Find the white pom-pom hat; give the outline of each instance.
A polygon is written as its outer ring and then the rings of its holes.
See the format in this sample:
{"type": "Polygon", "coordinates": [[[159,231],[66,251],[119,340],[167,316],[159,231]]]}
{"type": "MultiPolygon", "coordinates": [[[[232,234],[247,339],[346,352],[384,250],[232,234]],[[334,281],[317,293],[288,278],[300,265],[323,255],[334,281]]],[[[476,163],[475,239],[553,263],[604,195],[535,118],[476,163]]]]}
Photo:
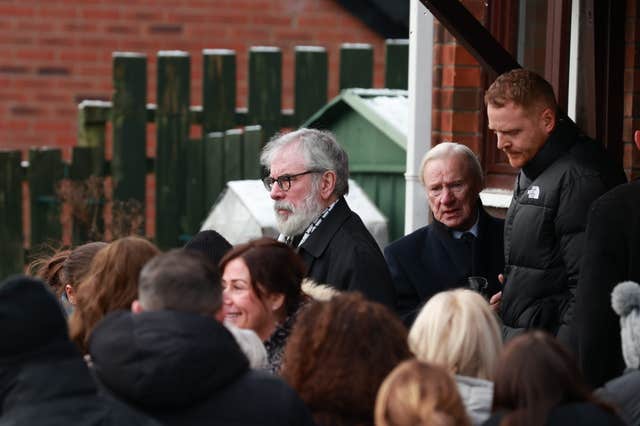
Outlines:
{"type": "Polygon", "coordinates": [[[613,290],[611,297],[611,303],[614,310],[620,317],[621,336],[623,357],[628,368],[638,369],[640,366],[640,285],[632,281],[626,281],[618,284],[613,290]]]}

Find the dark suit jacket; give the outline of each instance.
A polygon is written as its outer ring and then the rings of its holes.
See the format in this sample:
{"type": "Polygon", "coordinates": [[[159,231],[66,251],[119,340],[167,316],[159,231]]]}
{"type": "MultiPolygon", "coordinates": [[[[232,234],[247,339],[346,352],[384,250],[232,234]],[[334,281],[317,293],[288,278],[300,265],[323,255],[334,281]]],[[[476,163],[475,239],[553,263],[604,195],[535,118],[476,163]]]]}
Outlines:
{"type": "Polygon", "coordinates": [[[592,203],[588,218],[584,244],[585,245],[576,294],[575,317],[573,334],[577,339],[578,359],[586,379],[593,386],[598,386],[622,373],[625,366],[622,356],[621,348],[619,319],[611,307],[611,292],[617,283],[627,280],[640,282],[640,181],[636,181],[618,186],[603,195],[592,203]]]}
{"type": "Polygon", "coordinates": [[[308,268],[308,276],[317,282],[323,284],[328,284],[339,290],[360,291],[369,299],[386,305],[392,309],[395,305],[395,296],[392,281],[381,251],[377,243],[366,228],[359,216],[350,209],[342,197],[332,209],[328,215],[301,246],[298,250],[308,268]]]}
{"type": "Polygon", "coordinates": [[[475,261],[472,270],[469,252],[463,240],[453,238],[449,229],[438,220],[388,245],[383,251],[393,279],[397,298],[396,311],[408,326],[413,322],[423,304],[432,296],[438,292],[457,287],[466,286],[466,278],[472,275],[486,277],[489,283],[489,293],[494,294],[501,290],[501,286],[497,279],[498,274],[503,272],[504,261],[503,246],[503,231],[504,221],[490,216],[481,207],[478,228],[478,237],[474,242],[475,261]]]}

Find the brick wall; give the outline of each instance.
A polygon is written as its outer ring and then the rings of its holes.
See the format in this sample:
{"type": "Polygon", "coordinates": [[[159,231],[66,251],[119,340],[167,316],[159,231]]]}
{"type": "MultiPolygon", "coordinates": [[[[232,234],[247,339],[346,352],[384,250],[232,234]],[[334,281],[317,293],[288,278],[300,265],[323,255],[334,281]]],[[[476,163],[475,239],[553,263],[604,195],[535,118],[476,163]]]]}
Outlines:
{"type": "Polygon", "coordinates": [[[640,177],[640,153],[633,143],[633,131],[640,129],[640,19],[638,19],[638,14],[640,10],[639,0],[631,0],[627,2],[627,8],[625,28],[625,70],[624,93],[624,125],[623,129],[624,151],[623,165],[628,176],[633,179],[640,177]]]}
{"type": "Polygon", "coordinates": [[[76,105],[82,98],[110,99],[112,91],[111,57],[112,51],[133,51],[146,53],[149,61],[148,102],[155,101],[155,64],[157,50],[187,50],[192,56],[192,104],[201,104],[201,49],[206,48],[228,48],[236,50],[238,61],[238,106],[246,106],[247,86],[247,48],[258,45],[275,45],[283,50],[283,107],[292,108],[293,72],[293,46],[308,44],[325,46],[328,50],[330,71],[329,96],[337,95],[339,46],[343,42],[362,42],[374,44],[375,53],[374,85],[379,88],[383,83],[384,40],[332,0],[13,0],[0,1],[0,149],[24,149],[41,145],[65,147],[64,156],[68,159],[69,149],[76,141],[76,105]]]}
{"type": "MultiPolygon", "coordinates": [[[[440,24],[436,20],[434,38],[434,81],[432,124],[433,122],[432,145],[444,141],[452,141],[465,144],[478,154],[482,156],[483,120],[482,101],[484,78],[482,68],[467,50],[440,24]]],[[[467,8],[481,23],[485,21],[487,10],[483,2],[468,0],[461,0],[467,8]]]]}

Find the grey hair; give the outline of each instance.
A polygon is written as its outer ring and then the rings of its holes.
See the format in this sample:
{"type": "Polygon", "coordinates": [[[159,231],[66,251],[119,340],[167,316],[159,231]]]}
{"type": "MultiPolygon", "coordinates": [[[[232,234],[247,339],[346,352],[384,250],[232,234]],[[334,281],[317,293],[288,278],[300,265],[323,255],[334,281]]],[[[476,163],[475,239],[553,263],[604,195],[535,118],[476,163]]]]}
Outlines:
{"type": "Polygon", "coordinates": [[[480,188],[483,188],[484,184],[484,176],[481,165],[476,155],[470,148],[465,145],[453,142],[442,142],[429,150],[422,159],[420,169],[420,180],[423,186],[425,186],[424,177],[424,172],[429,162],[440,159],[456,156],[460,156],[465,158],[468,167],[471,172],[473,178],[480,188]]]}
{"type": "Polygon", "coordinates": [[[215,314],[222,307],[222,289],[219,268],[202,254],[193,250],[175,249],[155,257],[145,264],[140,273],[138,288],[138,296],[139,302],[145,311],[174,310],[209,315],[215,314]]]}
{"type": "MultiPolygon", "coordinates": [[[[336,182],[333,195],[340,197],[348,193],[348,183],[349,173],[348,156],[345,150],[340,146],[331,132],[306,128],[302,128],[292,132],[275,135],[266,145],[263,149],[260,158],[260,162],[265,168],[270,169],[273,158],[282,149],[294,143],[298,143],[298,148],[303,156],[307,169],[314,170],[333,171],[336,175],[336,182]]],[[[314,181],[319,186],[319,181],[317,177],[314,181]]]]}

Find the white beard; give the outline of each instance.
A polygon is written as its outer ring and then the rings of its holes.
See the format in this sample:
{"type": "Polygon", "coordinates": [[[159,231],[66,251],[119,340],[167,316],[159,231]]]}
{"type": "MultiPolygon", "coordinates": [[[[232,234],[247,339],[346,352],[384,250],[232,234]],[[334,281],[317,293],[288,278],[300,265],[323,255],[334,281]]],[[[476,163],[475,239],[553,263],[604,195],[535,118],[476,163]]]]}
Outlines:
{"type": "Polygon", "coordinates": [[[313,191],[304,199],[299,207],[295,208],[291,203],[284,201],[276,201],[274,207],[278,229],[283,235],[291,237],[302,234],[311,223],[315,219],[321,214],[324,208],[318,200],[313,191]],[[280,216],[277,211],[281,209],[291,212],[288,216],[280,216]]]}

